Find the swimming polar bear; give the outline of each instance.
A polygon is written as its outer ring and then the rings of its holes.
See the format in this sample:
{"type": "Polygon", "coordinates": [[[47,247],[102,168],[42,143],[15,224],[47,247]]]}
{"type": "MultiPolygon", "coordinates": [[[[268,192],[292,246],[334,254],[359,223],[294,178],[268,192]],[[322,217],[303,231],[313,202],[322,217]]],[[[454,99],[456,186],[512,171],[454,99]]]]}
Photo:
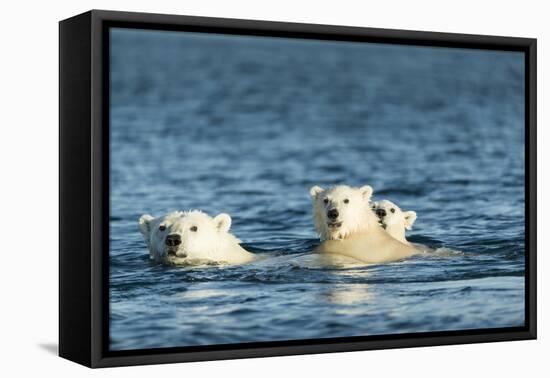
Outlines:
{"type": "Polygon", "coordinates": [[[140,217],[139,222],[139,227],[150,252],[150,258],[156,261],[169,264],[185,264],[205,262],[216,262],[234,264],[240,264],[252,261],[256,256],[240,246],[240,240],[230,233],[231,219],[228,214],[222,213],[213,218],[203,212],[195,210],[187,212],[176,211],[157,218],[147,214],[140,217]]]}
{"type": "Polygon", "coordinates": [[[326,190],[318,186],[314,186],[309,190],[313,202],[315,226],[322,242],[316,250],[319,253],[328,253],[345,255],[367,263],[384,263],[403,259],[422,252],[413,246],[402,243],[391,236],[380,227],[378,219],[372,210],[369,202],[373,192],[372,187],[367,185],[359,188],[352,187],[345,185],[338,185],[326,190]]]}
{"type": "Polygon", "coordinates": [[[394,203],[388,200],[383,200],[372,203],[372,208],[375,214],[378,216],[380,223],[387,233],[404,244],[410,244],[406,239],[405,234],[405,230],[411,230],[413,225],[417,218],[416,212],[412,211],[403,211],[394,203]]]}

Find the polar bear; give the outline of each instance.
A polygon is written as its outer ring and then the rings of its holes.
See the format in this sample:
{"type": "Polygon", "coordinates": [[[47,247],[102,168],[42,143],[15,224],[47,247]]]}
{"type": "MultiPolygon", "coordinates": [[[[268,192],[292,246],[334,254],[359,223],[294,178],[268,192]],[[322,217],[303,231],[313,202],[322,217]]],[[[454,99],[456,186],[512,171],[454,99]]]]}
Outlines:
{"type": "Polygon", "coordinates": [[[405,244],[410,244],[406,239],[405,234],[405,230],[411,230],[412,227],[417,218],[416,212],[412,211],[403,211],[394,203],[388,200],[383,200],[372,203],[372,208],[374,212],[378,217],[381,225],[391,236],[405,244]]]}
{"type": "Polygon", "coordinates": [[[369,202],[373,192],[372,187],[367,185],[357,188],[344,185],[338,185],[326,190],[318,186],[314,186],[309,190],[313,203],[315,226],[322,242],[316,250],[320,253],[331,253],[345,255],[367,263],[381,263],[400,260],[422,252],[413,246],[405,244],[395,239],[380,227],[378,218],[372,210],[369,202]]]}
{"type": "Polygon", "coordinates": [[[156,261],[169,264],[188,264],[206,262],[216,262],[234,264],[240,264],[252,261],[255,256],[240,246],[240,241],[233,235],[229,233],[231,219],[228,214],[222,213],[213,218],[198,210],[185,212],[177,211],[156,218],[148,214],[140,216],[139,223],[139,228],[150,251],[150,258],[156,261]]]}

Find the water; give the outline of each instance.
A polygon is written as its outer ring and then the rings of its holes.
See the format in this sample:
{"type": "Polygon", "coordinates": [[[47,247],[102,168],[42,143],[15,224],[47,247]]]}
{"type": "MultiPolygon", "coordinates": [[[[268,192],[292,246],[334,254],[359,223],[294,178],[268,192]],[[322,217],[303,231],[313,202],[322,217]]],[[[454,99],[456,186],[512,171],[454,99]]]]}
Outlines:
{"type": "Polygon", "coordinates": [[[189,34],[115,29],[112,33],[111,78],[111,153],[110,308],[111,348],[115,350],[382,334],[520,326],[524,324],[524,138],[523,57],[520,53],[189,34]],[[343,257],[328,260],[311,252],[318,242],[313,226],[308,189],[313,185],[330,186],[339,183],[374,186],[376,199],[386,198],[419,215],[409,240],[431,246],[436,252],[389,264],[367,265],[343,257]],[[137,226],[138,217],[146,212],[158,216],[172,210],[201,209],[212,215],[225,211],[233,217],[232,231],[262,260],[244,266],[170,267],[152,263],[137,226]]]}

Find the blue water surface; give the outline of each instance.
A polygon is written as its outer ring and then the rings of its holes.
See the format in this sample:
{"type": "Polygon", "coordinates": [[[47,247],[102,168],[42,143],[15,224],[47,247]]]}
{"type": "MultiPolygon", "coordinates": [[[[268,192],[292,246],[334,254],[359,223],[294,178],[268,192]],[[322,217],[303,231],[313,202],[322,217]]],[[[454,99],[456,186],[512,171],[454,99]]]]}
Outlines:
{"type": "Polygon", "coordinates": [[[110,303],[110,348],[115,350],[417,332],[519,326],[524,325],[524,247],[524,62],[522,53],[323,41],[113,29],[111,33],[111,132],[110,303]],[[419,215],[409,240],[432,246],[436,252],[389,264],[367,265],[348,259],[325,259],[311,252],[319,242],[314,230],[308,189],[313,185],[329,186],[341,183],[373,186],[375,199],[388,199],[419,215]],[[232,231],[244,242],[245,247],[263,257],[260,261],[242,266],[180,267],[158,265],[148,260],[148,252],[137,226],[139,215],[200,208],[212,215],[225,211],[233,217],[232,231]]]}

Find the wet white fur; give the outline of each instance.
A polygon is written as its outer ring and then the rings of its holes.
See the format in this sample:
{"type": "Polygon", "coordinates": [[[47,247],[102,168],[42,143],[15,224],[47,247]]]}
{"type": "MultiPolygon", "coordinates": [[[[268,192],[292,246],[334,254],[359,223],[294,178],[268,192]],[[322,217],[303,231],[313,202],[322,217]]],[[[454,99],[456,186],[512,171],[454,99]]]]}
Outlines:
{"type": "Polygon", "coordinates": [[[377,209],[384,209],[387,215],[379,219],[380,221],[385,227],[386,232],[396,239],[404,243],[409,243],[406,239],[405,230],[411,230],[414,223],[417,218],[416,212],[412,211],[403,211],[394,203],[388,200],[383,200],[372,203],[372,208],[375,213],[377,209]],[[394,212],[390,211],[394,208],[394,212]]]}
{"type": "Polygon", "coordinates": [[[310,193],[313,203],[315,226],[322,242],[316,251],[320,253],[329,253],[345,255],[367,263],[381,263],[404,259],[420,252],[414,246],[400,242],[391,236],[379,226],[378,218],[374,213],[369,202],[373,192],[373,188],[367,185],[359,188],[343,185],[339,185],[326,190],[318,186],[311,187],[310,193]],[[332,208],[337,209],[339,214],[338,222],[342,222],[340,227],[332,228],[327,225],[331,222],[327,216],[327,211],[332,208]]]}
{"type": "Polygon", "coordinates": [[[314,221],[316,229],[320,237],[321,241],[330,240],[342,239],[353,233],[363,232],[372,227],[378,227],[378,219],[371,209],[369,202],[373,192],[372,187],[368,185],[358,188],[353,188],[346,185],[338,185],[326,190],[316,185],[310,189],[310,195],[313,201],[314,213],[314,221]],[[336,229],[328,227],[327,209],[336,208],[339,213],[339,217],[344,220],[342,226],[336,229]],[[325,204],[324,199],[330,200],[325,204]],[[349,203],[343,203],[347,199],[349,203]]]}
{"type": "Polygon", "coordinates": [[[176,211],[157,218],[147,214],[140,217],[139,222],[139,228],[149,249],[151,259],[168,264],[184,264],[204,261],[234,264],[245,263],[254,260],[254,255],[241,247],[240,240],[230,233],[231,219],[229,215],[222,213],[213,218],[203,212],[195,210],[187,212],[176,211]],[[168,234],[176,234],[180,235],[182,242],[178,247],[174,247],[177,251],[175,256],[168,254],[165,241],[168,234]],[[166,228],[163,232],[160,228],[161,225],[166,228]]]}

